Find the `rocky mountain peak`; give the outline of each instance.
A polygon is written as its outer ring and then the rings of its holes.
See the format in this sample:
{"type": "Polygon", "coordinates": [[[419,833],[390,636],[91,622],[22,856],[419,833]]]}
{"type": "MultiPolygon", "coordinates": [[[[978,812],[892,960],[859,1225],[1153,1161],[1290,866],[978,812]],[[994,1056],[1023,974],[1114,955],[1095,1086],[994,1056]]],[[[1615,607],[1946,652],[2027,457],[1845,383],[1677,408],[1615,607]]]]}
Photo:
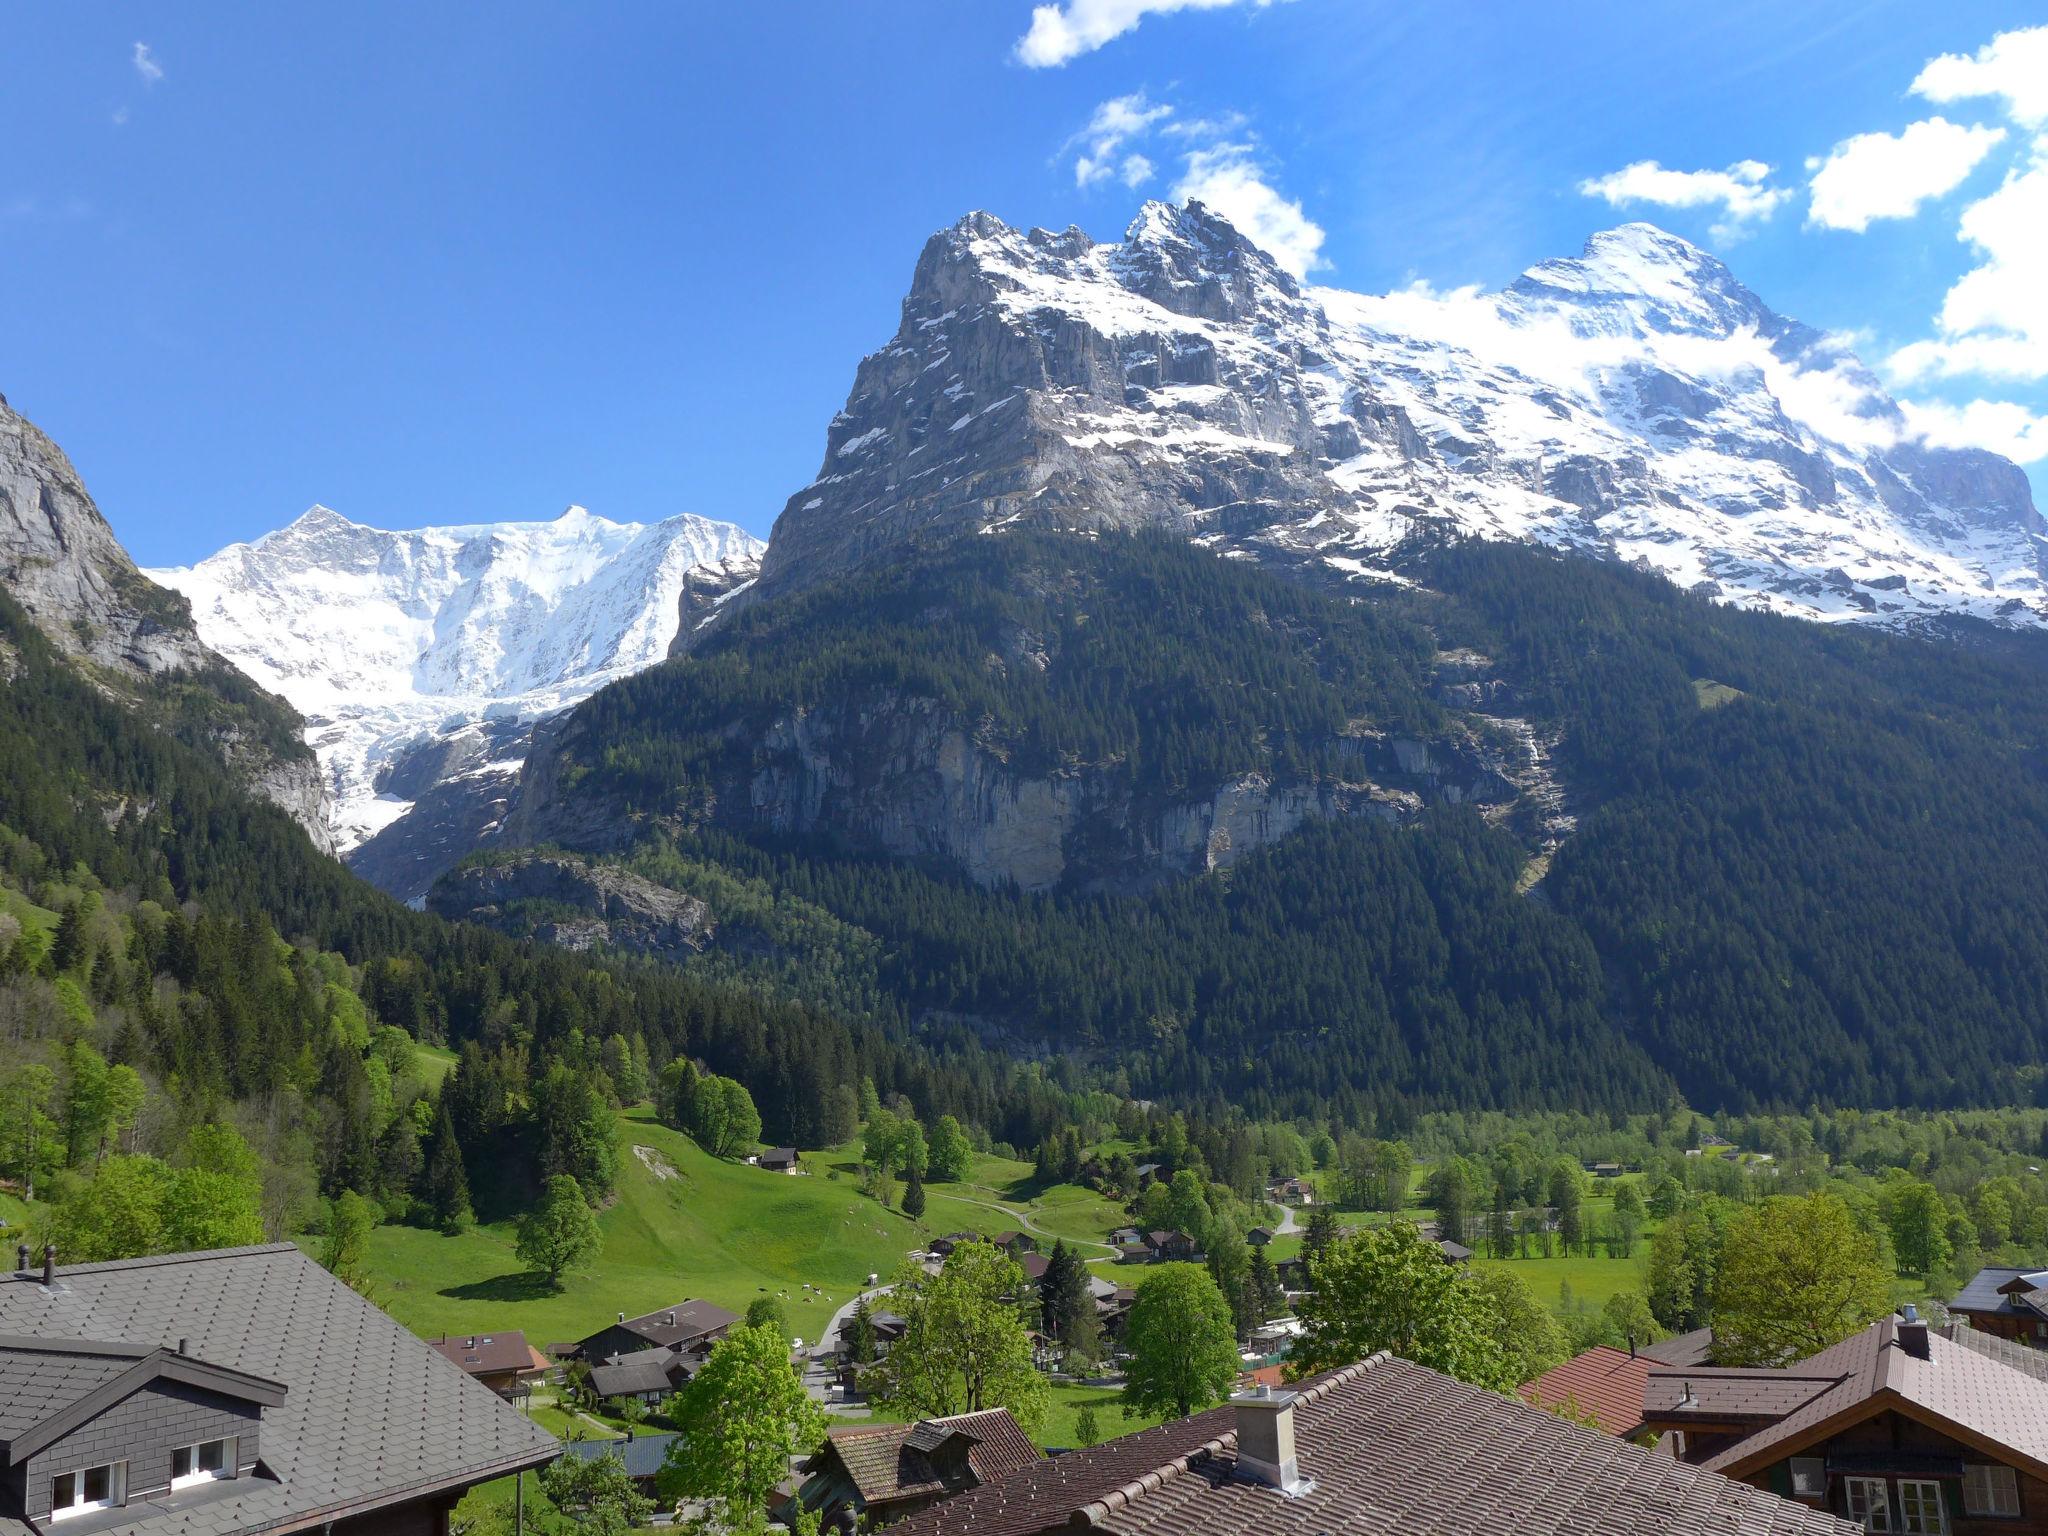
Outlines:
{"type": "Polygon", "coordinates": [[[1570,307],[1592,322],[1622,315],[1640,331],[1725,336],[1745,327],[1771,333],[1787,326],[1718,259],[1690,242],[1648,222],[1633,222],[1589,236],[1579,257],[1547,260],[1528,269],[1507,291],[1522,300],[1570,307]]]}
{"type": "Polygon", "coordinates": [[[1135,292],[1175,313],[1228,322],[1243,321],[1269,305],[1275,296],[1297,301],[1302,293],[1296,280],[1225,218],[1196,199],[1180,208],[1158,201],[1147,202],[1127,230],[1125,240],[1113,259],[1118,276],[1135,292]]]}

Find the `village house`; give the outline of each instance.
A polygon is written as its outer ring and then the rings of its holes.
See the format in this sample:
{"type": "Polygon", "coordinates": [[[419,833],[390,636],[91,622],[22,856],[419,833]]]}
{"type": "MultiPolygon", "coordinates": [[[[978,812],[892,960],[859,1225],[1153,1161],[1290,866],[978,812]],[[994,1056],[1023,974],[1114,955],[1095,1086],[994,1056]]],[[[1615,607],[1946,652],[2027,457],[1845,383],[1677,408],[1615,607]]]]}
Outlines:
{"type": "Polygon", "coordinates": [[[1179,1231],[1155,1230],[1145,1234],[1143,1240],[1153,1262],[1198,1262],[1204,1257],[1194,1239],[1179,1231]]]}
{"type": "Polygon", "coordinates": [[[630,1319],[620,1313],[615,1322],[582,1339],[572,1348],[575,1355],[593,1366],[655,1347],[680,1353],[705,1352],[741,1320],[739,1315],[709,1302],[695,1299],[630,1319]]]}
{"type": "Polygon", "coordinates": [[[934,1239],[930,1242],[928,1251],[935,1257],[943,1258],[949,1256],[960,1244],[980,1240],[976,1234],[962,1231],[956,1231],[934,1239]]]}
{"type": "Polygon", "coordinates": [[[548,1464],[561,1446],[441,1352],[401,1328],[292,1245],[282,1244],[59,1267],[51,1253],[34,1269],[23,1247],[17,1270],[0,1284],[0,1536],[39,1536],[51,1529],[143,1536],[240,1536],[257,1532],[316,1531],[326,1536],[445,1536],[454,1504],[473,1486],[548,1464]]]}
{"type": "Polygon", "coordinates": [[[1287,1178],[1274,1181],[1269,1185],[1269,1197],[1273,1200],[1286,1205],[1309,1206],[1315,1204],[1315,1192],[1311,1182],[1298,1178],[1287,1178]]]}
{"type": "Polygon", "coordinates": [[[2048,1272],[2005,1267],[1985,1267],[1978,1273],[1948,1305],[1949,1313],[1966,1318],[1977,1330],[2042,1348],[2048,1347],[2048,1272]]]}
{"type": "Polygon", "coordinates": [[[818,1515],[825,1532],[881,1527],[960,1493],[987,1486],[1043,1458],[1007,1409],[997,1409],[905,1424],[848,1426],[831,1429],[826,1444],[801,1464],[802,1479],[793,1498],[797,1505],[818,1515]]]}
{"type": "Polygon", "coordinates": [[[1004,1231],[990,1235],[985,1241],[1016,1258],[1028,1253],[1035,1253],[1039,1246],[1036,1238],[1028,1233],[1017,1231],[1004,1231]]]}
{"type": "Polygon", "coordinates": [[[794,1147],[781,1147],[764,1151],[758,1158],[758,1166],[767,1171],[786,1174],[796,1174],[801,1172],[799,1154],[794,1147]]]}
{"type": "Polygon", "coordinates": [[[607,1454],[617,1457],[638,1492],[649,1498],[658,1498],[657,1479],[670,1449],[680,1436],[672,1433],[639,1433],[629,1430],[623,1438],[595,1439],[567,1442],[563,1449],[564,1457],[573,1456],[583,1460],[596,1460],[607,1454]]]}
{"type": "Polygon", "coordinates": [[[1623,1536],[1856,1536],[1857,1528],[1836,1518],[1385,1354],[1287,1388],[1242,1392],[1224,1407],[1018,1468],[990,1487],[964,1492],[901,1522],[896,1536],[1051,1536],[1083,1529],[1101,1536],[1571,1536],[1595,1532],[1623,1536]]]}
{"type": "Polygon", "coordinates": [[[1682,1459],[1879,1531],[1950,1536],[2048,1532],[2048,1356],[1961,1325],[1932,1329],[1908,1308],[1905,1317],[1883,1319],[1829,1349],[1782,1369],[1655,1367],[1645,1387],[1645,1424],[1674,1437],[1673,1449],[1682,1459]]]}
{"type": "Polygon", "coordinates": [[[522,1331],[512,1330],[492,1334],[442,1335],[432,1348],[503,1398],[514,1399],[530,1391],[530,1383],[550,1369],[548,1359],[528,1344],[522,1331]]]}
{"type": "Polygon", "coordinates": [[[689,1382],[707,1359],[709,1351],[679,1351],[656,1346],[611,1357],[589,1365],[588,1384],[591,1394],[602,1401],[636,1402],[650,1408],[657,1407],[689,1382]]]}

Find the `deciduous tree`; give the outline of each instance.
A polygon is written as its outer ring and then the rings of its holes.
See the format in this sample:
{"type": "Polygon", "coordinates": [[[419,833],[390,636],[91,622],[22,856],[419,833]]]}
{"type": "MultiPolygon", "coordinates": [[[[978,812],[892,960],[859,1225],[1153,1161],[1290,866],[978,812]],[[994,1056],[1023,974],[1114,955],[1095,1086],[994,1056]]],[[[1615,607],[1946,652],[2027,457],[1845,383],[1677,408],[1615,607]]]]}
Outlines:
{"type": "Polygon", "coordinates": [[[1780,1366],[1810,1356],[1853,1334],[1888,1311],[1890,1276],[1879,1260],[1874,1239],[1859,1229],[1843,1201],[1824,1192],[1802,1197],[1777,1197],[1739,1214],[1729,1226],[1721,1262],[1713,1318],[1716,1360],[1724,1364],[1780,1366]]]}
{"type": "Polygon", "coordinates": [[[1233,1311],[1207,1270],[1193,1264],[1171,1264],[1155,1268],[1140,1284],[1126,1323],[1125,1345],[1131,1357],[1122,1398],[1130,1410],[1188,1415],[1223,1399],[1239,1369],[1233,1311]]]}

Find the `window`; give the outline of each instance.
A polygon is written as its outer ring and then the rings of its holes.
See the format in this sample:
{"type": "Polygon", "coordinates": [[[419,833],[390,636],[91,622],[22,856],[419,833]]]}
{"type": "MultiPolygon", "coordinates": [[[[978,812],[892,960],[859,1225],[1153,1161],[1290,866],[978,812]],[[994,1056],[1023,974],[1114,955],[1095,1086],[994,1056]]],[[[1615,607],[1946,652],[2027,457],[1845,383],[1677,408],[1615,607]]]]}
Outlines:
{"type": "Polygon", "coordinates": [[[233,1436],[179,1448],[173,1452],[171,1485],[174,1489],[211,1480],[235,1476],[237,1441],[233,1436]]]}
{"type": "Polygon", "coordinates": [[[1816,1457],[1796,1457],[1790,1459],[1789,1468],[1792,1494],[1796,1497],[1817,1499],[1825,1497],[1827,1484],[1824,1459],[1816,1457]]]}
{"type": "Polygon", "coordinates": [[[1900,1529],[1893,1524],[1887,1482],[1880,1478],[1849,1477],[1844,1480],[1847,1513],[1850,1519],[1860,1522],[1868,1531],[1890,1532],[1900,1529]]]}
{"type": "Polygon", "coordinates": [[[1901,1479],[1899,1483],[1900,1530],[1918,1536],[1946,1536],[1947,1528],[1946,1511],[1939,1482],[1901,1479]]]}
{"type": "Polygon", "coordinates": [[[100,1465],[59,1474],[52,1479],[52,1519],[59,1519],[117,1507],[125,1503],[127,1462],[123,1461],[100,1465]]]}
{"type": "Polygon", "coordinates": [[[1965,1512],[1972,1516],[1983,1516],[2016,1518],[2021,1514],[2016,1474],[2013,1468],[1994,1464],[1972,1464],[1966,1466],[1963,1484],[1963,1503],[1965,1512]]]}

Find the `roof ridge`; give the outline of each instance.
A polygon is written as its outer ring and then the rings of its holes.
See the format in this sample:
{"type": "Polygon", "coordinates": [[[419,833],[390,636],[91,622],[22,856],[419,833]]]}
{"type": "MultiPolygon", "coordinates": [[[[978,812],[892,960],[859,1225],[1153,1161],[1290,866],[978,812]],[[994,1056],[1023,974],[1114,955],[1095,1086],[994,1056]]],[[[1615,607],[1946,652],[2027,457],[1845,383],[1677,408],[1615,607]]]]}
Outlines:
{"type": "MultiPolygon", "coordinates": [[[[1198,1458],[1211,1456],[1226,1448],[1235,1450],[1237,1436],[1234,1428],[1171,1459],[1156,1468],[1077,1509],[1074,1517],[1091,1526],[1118,1508],[1126,1507],[1140,1496],[1153,1491],[1191,1467],[1198,1458]]],[[[1297,1406],[1311,1406],[1338,1388],[1362,1376],[1369,1370],[1394,1358],[1390,1351],[1382,1350],[1353,1364],[1333,1370],[1314,1383],[1297,1389],[1297,1406]]]]}
{"type": "MultiPolygon", "coordinates": [[[[294,1243],[281,1242],[204,1250],[139,1256],[134,1258],[57,1266],[56,1275],[61,1279],[66,1277],[279,1253],[304,1254],[294,1243]]],[[[41,1284],[40,1268],[30,1271],[0,1271],[0,1280],[41,1284]]]]}

